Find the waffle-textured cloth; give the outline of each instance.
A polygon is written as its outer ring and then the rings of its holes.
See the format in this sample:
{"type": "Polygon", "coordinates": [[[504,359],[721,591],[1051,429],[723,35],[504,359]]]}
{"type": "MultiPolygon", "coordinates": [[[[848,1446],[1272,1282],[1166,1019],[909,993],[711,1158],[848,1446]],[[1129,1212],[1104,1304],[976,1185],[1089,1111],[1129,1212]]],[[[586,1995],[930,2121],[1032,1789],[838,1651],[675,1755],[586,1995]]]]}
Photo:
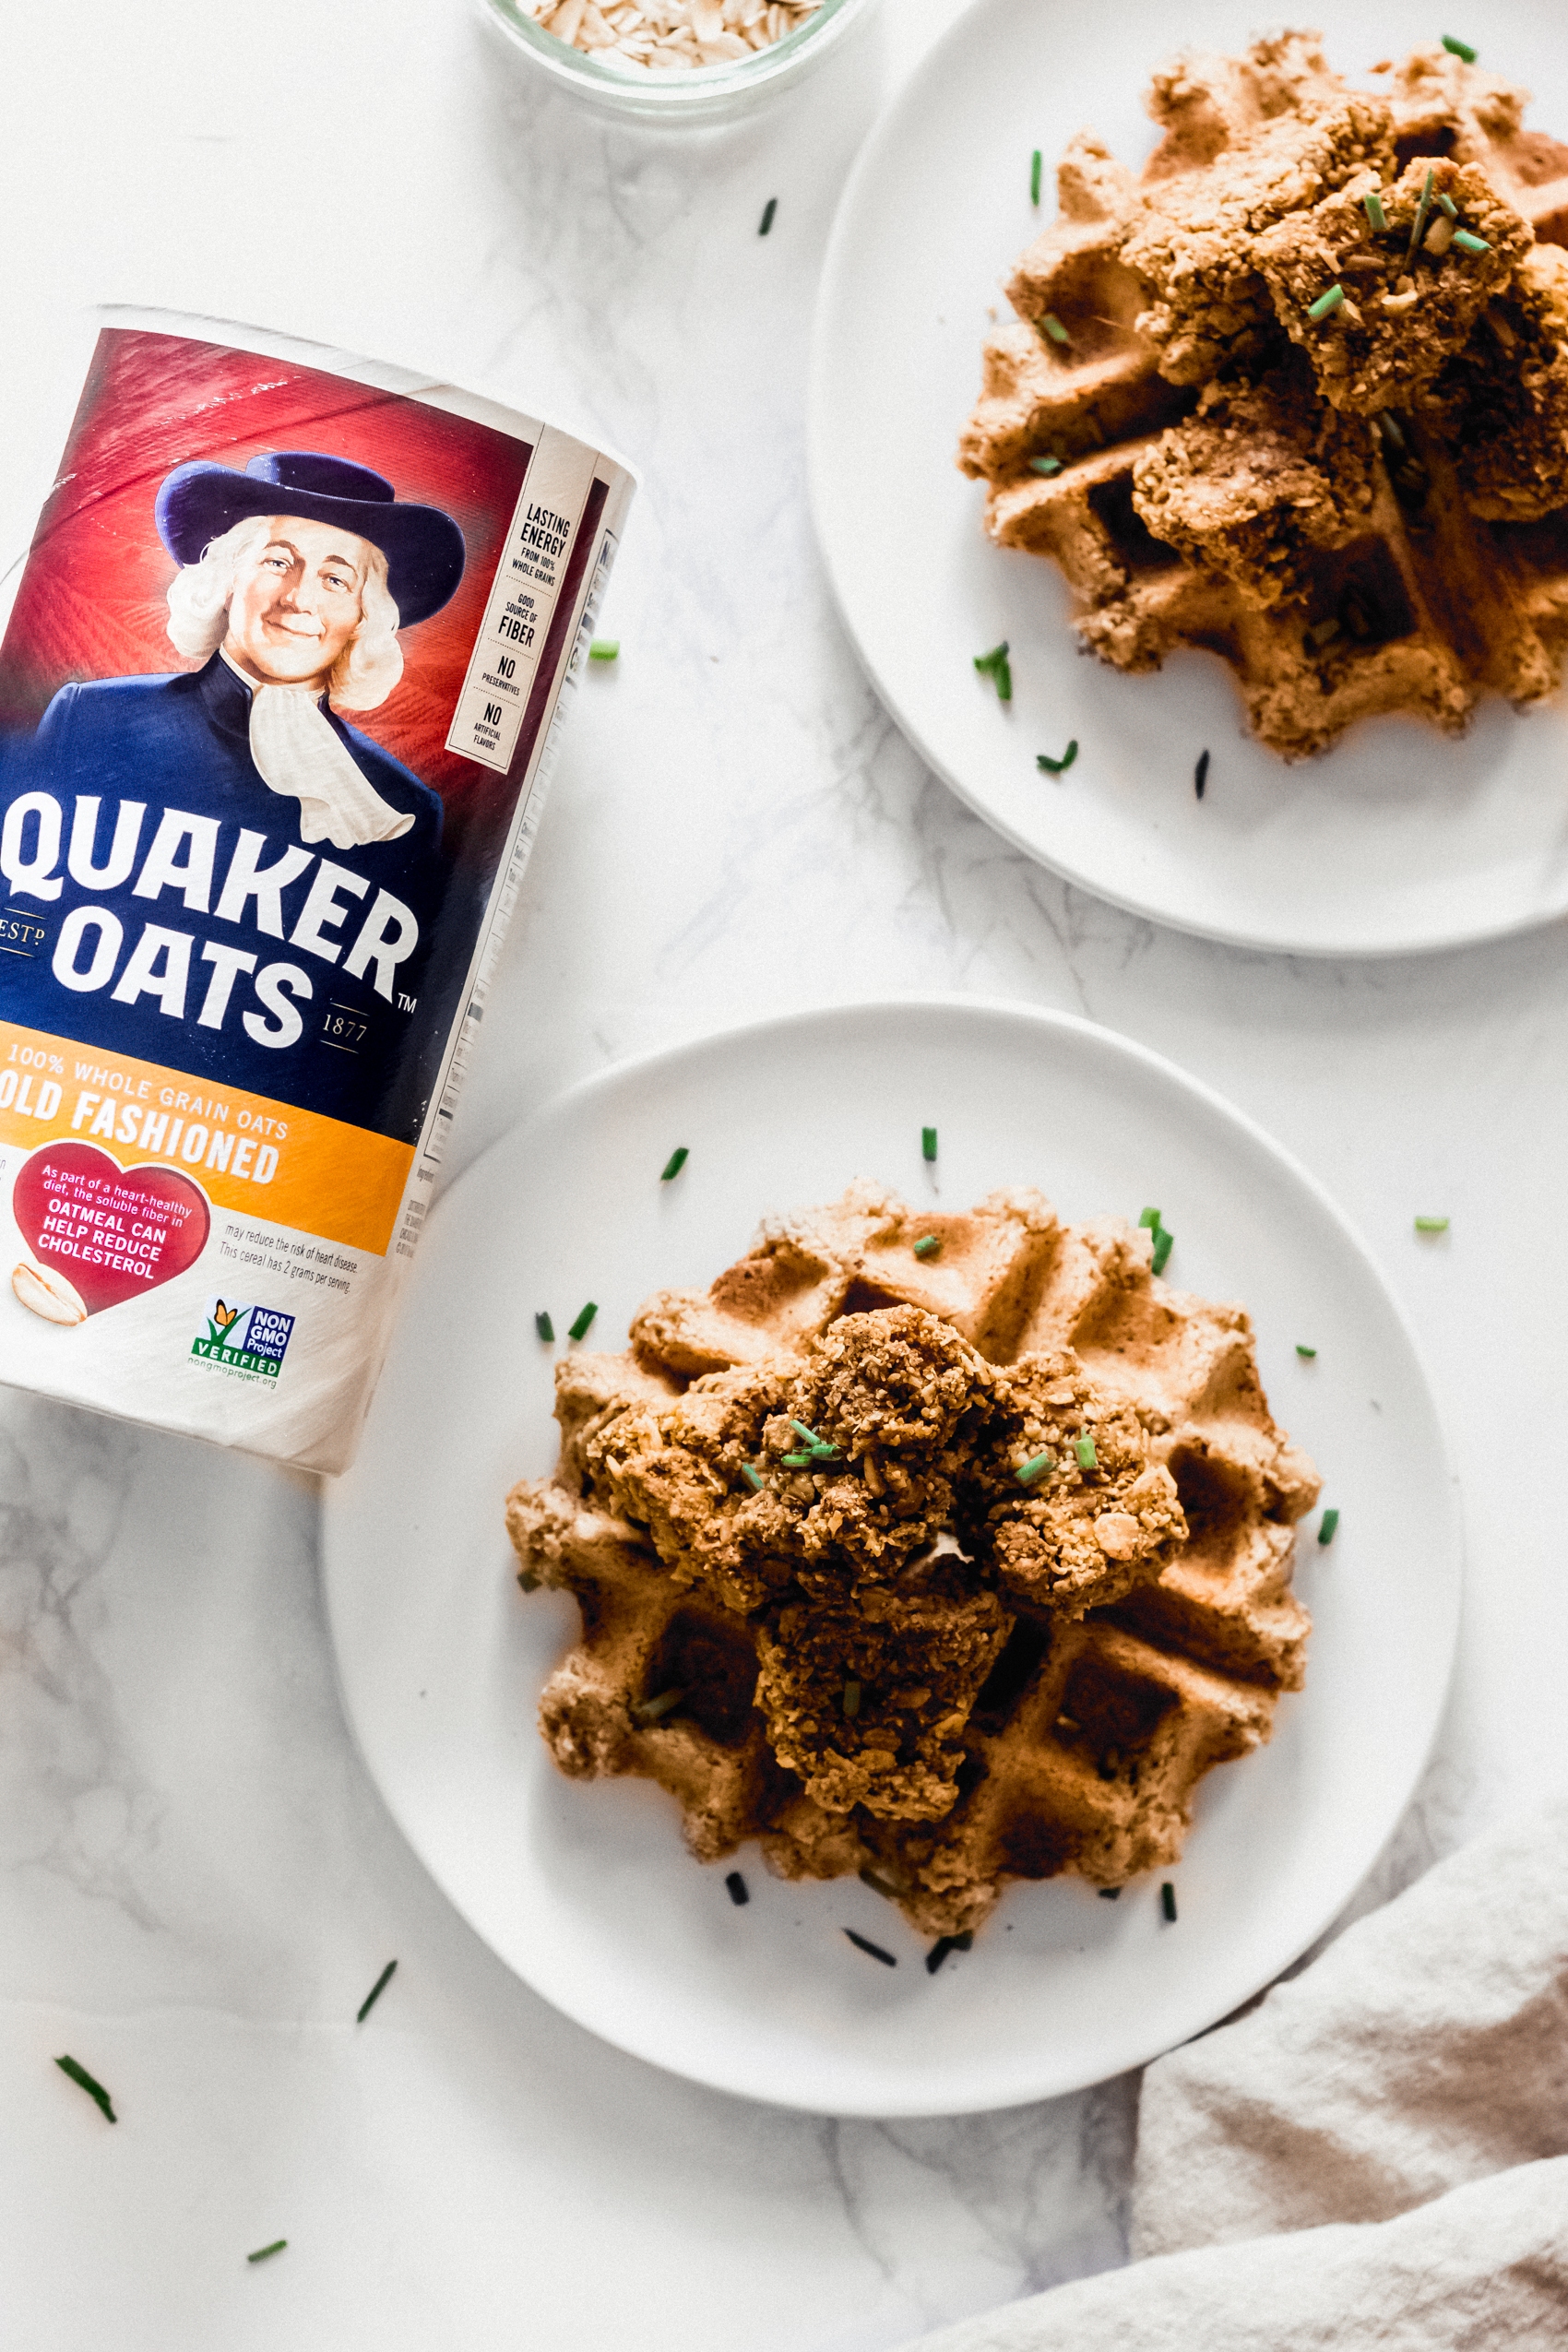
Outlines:
{"type": "Polygon", "coordinates": [[[1134,2194],[1133,2265],[974,2319],[922,2340],[919,2352],[1279,2352],[1345,2345],[1405,2352],[1558,2352],[1568,2340],[1568,1794],[1479,1839],[1345,1934],[1299,1978],[1276,1987],[1253,2013],[1151,2066],[1145,2079],[1134,2194]]]}

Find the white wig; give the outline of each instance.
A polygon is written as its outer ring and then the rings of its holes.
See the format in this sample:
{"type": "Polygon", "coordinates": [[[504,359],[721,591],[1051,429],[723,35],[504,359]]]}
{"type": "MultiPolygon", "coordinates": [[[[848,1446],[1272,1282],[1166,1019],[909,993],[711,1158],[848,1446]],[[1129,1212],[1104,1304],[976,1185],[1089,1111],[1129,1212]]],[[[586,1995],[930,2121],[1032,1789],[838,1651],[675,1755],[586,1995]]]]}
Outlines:
{"type": "MultiPolygon", "coordinates": [[[[239,561],[272,535],[269,517],[245,518],[207,544],[198,562],[182,568],[169,586],[167,634],[178,651],[188,659],[204,661],[219,647],[227,633],[229,607],[239,561]]],[[[351,710],[374,709],[386,699],[401,679],[404,659],[396,636],[400,616],[388,589],[386,557],[367,540],[369,562],[361,594],[362,619],[328,676],[328,695],[334,704],[351,710]]]]}

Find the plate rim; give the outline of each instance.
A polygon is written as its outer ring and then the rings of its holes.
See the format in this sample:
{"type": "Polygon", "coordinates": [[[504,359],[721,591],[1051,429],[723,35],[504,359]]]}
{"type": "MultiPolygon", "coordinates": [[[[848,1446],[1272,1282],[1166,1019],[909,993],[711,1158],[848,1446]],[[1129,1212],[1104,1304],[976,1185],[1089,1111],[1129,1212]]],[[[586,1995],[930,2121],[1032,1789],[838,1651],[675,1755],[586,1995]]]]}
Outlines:
{"type": "Polygon", "coordinates": [[[1407,1353],[1430,1420],[1437,1455],[1443,1541],[1433,1562],[1446,1616],[1443,1666],[1431,1694],[1426,1731],[1392,1801],[1368,1810],[1380,1825],[1373,1843],[1357,1842],[1354,1875],[1335,1875],[1331,1899],[1312,1907],[1307,1931],[1297,1933],[1262,1978],[1176,2039],[1134,2040],[1114,2068],[1068,2081],[1043,2082],[1038,2073],[1004,2097],[913,2096],[906,2101],[851,2098],[826,2108],[816,2097],[737,2079],[733,2071],[671,2057],[636,2031],[636,2003],[612,2021],[587,2013],[557,1988],[547,1989],[497,1945],[415,1835],[378,1771],[353,1702],[339,1627],[338,1561],[346,1548],[338,1498],[348,1491],[345,1479],[325,1479],[321,1515],[321,1578],[334,1681],[346,1726],[376,1796],[415,1860],[459,1918],[514,1978],[556,2012],[631,2058],[729,2096],[790,2111],[875,2120],[996,2112],[1075,2093],[1144,2066],[1208,2030],[1267,1990],[1319,1942],[1375,1869],[1396,1835],[1430,1763],[1452,1698],[1467,1571],[1461,1489],[1445,1420],[1408,1316],[1361,1235],[1324,1184],[1250,1114],[1170,1057],[1084,1015],[1012,998],[912,991],[849,1001],[827,1001],[691,1032],[582,1075],[512,1122],[457,1174],[432,1206],[430,1220],[446,1222],[445,1206],[481,1170],[541,1125],[668,1063],[825,1023],[932,1013],[1014,1021],[1118,1052],[1235,1128],[1307,1192],[1376,1291],[1407,1353]]]}
{"type": "MultiPolygon", "coordinates": [[[[1568,920],[1568,902],[1525,912],[1505,922],[1487,921],[1369,942],[1274,936],[1199,916],[1186,916],[1071,869],[991,805],[928,746],[863,640],[840,575],[822,451],[831,439],[827,317],[839,297],[839,278],[848,268],[851,216],[897,136],[905,110],[918,101],[955,53],[964,47],[977,18],[1004,0],[967,0],[959,14],[930,47],[879,112],[857,154],[837,201],[813,307],[806,386],[806,495],[813,532],[836,613],[855,657],[880,703],[917,757],[976,817],[1004,841],[1066,885],[1134,918],[1184,935],[1256,953],[1309,959],[1372,962],[1448,954],[1520,937],[1568,920]]],[[[1559,696],[1568,707],[1567,678],[1559,696]]]]}

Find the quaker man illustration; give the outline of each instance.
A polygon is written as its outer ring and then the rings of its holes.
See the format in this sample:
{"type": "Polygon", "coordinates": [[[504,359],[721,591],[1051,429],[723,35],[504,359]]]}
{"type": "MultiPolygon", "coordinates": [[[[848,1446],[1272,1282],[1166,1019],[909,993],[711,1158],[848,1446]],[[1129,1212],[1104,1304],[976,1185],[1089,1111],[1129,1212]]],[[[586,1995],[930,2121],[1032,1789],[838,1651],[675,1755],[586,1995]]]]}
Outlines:
{"type": "Polygon", "coordinates": [[[432,1028],[435,994],[460,983],[467,947],[437,956],[432,989],[415,1023],[439,917],[453,923],[460,894],[441,849],[442,801],[410,769],[341,715],[382,706],[403,676],[401,634],[443,609],[461,582],[467,550],[457,521],[440,508],[398,498],[392,483],[366,466],[318,451],[287,450],[252,457],[243,469],[208,460],[181,465],[160,484],[154,513],[160,540],[180,568],[167,589],[169,638],[194,670],[65,683],[47,707],[30,750],[31,815],[15,809],[11,886],[49,907],[50,955],[5,976],[24,998],[16,1015],[49,1028],[48,974],[76,1036],[393,1131],[408,1132],[428,1094],[429,1057],[410,1033],[432,1028]]]}

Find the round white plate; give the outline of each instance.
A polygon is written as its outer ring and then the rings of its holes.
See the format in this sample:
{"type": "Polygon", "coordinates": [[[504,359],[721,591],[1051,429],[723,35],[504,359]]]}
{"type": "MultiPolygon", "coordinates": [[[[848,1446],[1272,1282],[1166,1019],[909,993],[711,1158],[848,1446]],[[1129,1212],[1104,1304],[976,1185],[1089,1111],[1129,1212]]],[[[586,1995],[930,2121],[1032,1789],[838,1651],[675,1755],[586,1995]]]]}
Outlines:
{"type": "Polygon", "coordinates": [[[1456,1503],[1431,1396],[1400,1314],[1360,1244],[1313,1182],[1234,1110],[1158,1058],[1082,1020],[999,1004],[948,1001],[842,1008],[725,1034],[610,1071],[500,1140],[453,1188],[431,1218],[356,1467],[327,1490],[327,1592],[346,1707],[372,1774],[408,1839],[460,1912],[521,1978],[580,2023],[638,2056],[726,2090],[814,2111],[884,2115],[976,2110],[1065,2092],[1144,2061],[1223,2016],[1289,1964],[1331,1920],[1394,1828],[1438,1720],[1455,1641],[1459,1580],[1456,1503]],[[1272,1746],[1203,1782],[1171,1928],[1148,1880],[1110,1904],[1076,1880],[1013,1887],[969,1954],[928,1975],[923,1942],[859,1881],[790,1886],[769,1879],[754,1847],[737,1856],[752,1901],[732,1907],[724,1871],[685,1854],[672,1801],[649,1783],[566,1781],[534,1728],[539,1688],[575,1634],[576,1606],[565,1596],[519,1592],[501,1518],[510,1483],[553,1467],[552,1349],[536,1340],[534,1313],[548,1308],[560,1335],[589,1297],[600,1305],[589,1345],[623,1347],[630,1313],[656,1287],[703,1285],[746,1249],[763,1213],[829,1200],[859,1174],[926,1196],[920,1129],[938,1125],[942,1200],[966,1206],[999,1184],[1037,1183],[1069,1218],[1158,1203],[1176,1239],[1170,1278],[1253,1310],[1276,1414],[1318,1460],[1343,1523],[1331,1549],[1303,1541],[1297,1581],[1316,1619],[1306,1693],[1283,1701],[1272,1746]],[[849,1926],[895,1953],[889,1970],[848,1943],[849,1926]],[[659,1171],[679,1143],[691,1161],[672,1184],[659,1171]]]}
{"type": "MultiPolygon", "coordinates": [[[[1155,140],[1141,103],[1152,69],[1178,46],[1238,51],[1260,27],[1253,0],[1186,0],[1179,12],[1135,0],[1111,18],[1066,0],[977,0],[920,66],[867,141],[843,197],[821,285],[810,394],[810,469],[815,524],[842,616],[877,692],[923,759],[1004,836],[1075,884],[1139,914],[1222,940],[1309,954],[1381,955],[1473,942],[1526,928],[1568,910],[1568,708],[1562,700],[1523,718],[1493,699],[1462,741],[1396,718],[1358,727],[1328,756],[1289,767],[1246,738],[1231,673],[1218,658],[1183,650],[1152,677],[1126,677],[1078,653],[1063,578],[1048,560],[992,547],[982,532],[983,487],[956,470],[956,439],[977,397],[990,315],[1011,315],[1000,282],[1054,208],[1053,165],[1072,134],[1091,125],[1136,169],[1155,140]],[[1015,701],[1005,709],[971,659],[1004,639],[1011,644],[1015,701]],[[1082,750],[1060,781],[1036,770],[1037,753],[1059,756],[1071,737],[1082,750]],[[1047,170],[1039,211],[1028,204],[1029,154],[1040,148],[1047,170]],[[1194,766],[1205,747],[1213,754],[1205,801],[1194,795],[1194,766]]],[[[1534,89],[1530,124],[1568,138],[1568,14],[1528,0],[1468,0],[1462,27],[1487,65],[1534,89]]],[[[1336,64],[1351,74],[1437,37],[1431,0],[1389,0],[1373,12],[1327,0],[1309,12],[1336,64]]]]}

